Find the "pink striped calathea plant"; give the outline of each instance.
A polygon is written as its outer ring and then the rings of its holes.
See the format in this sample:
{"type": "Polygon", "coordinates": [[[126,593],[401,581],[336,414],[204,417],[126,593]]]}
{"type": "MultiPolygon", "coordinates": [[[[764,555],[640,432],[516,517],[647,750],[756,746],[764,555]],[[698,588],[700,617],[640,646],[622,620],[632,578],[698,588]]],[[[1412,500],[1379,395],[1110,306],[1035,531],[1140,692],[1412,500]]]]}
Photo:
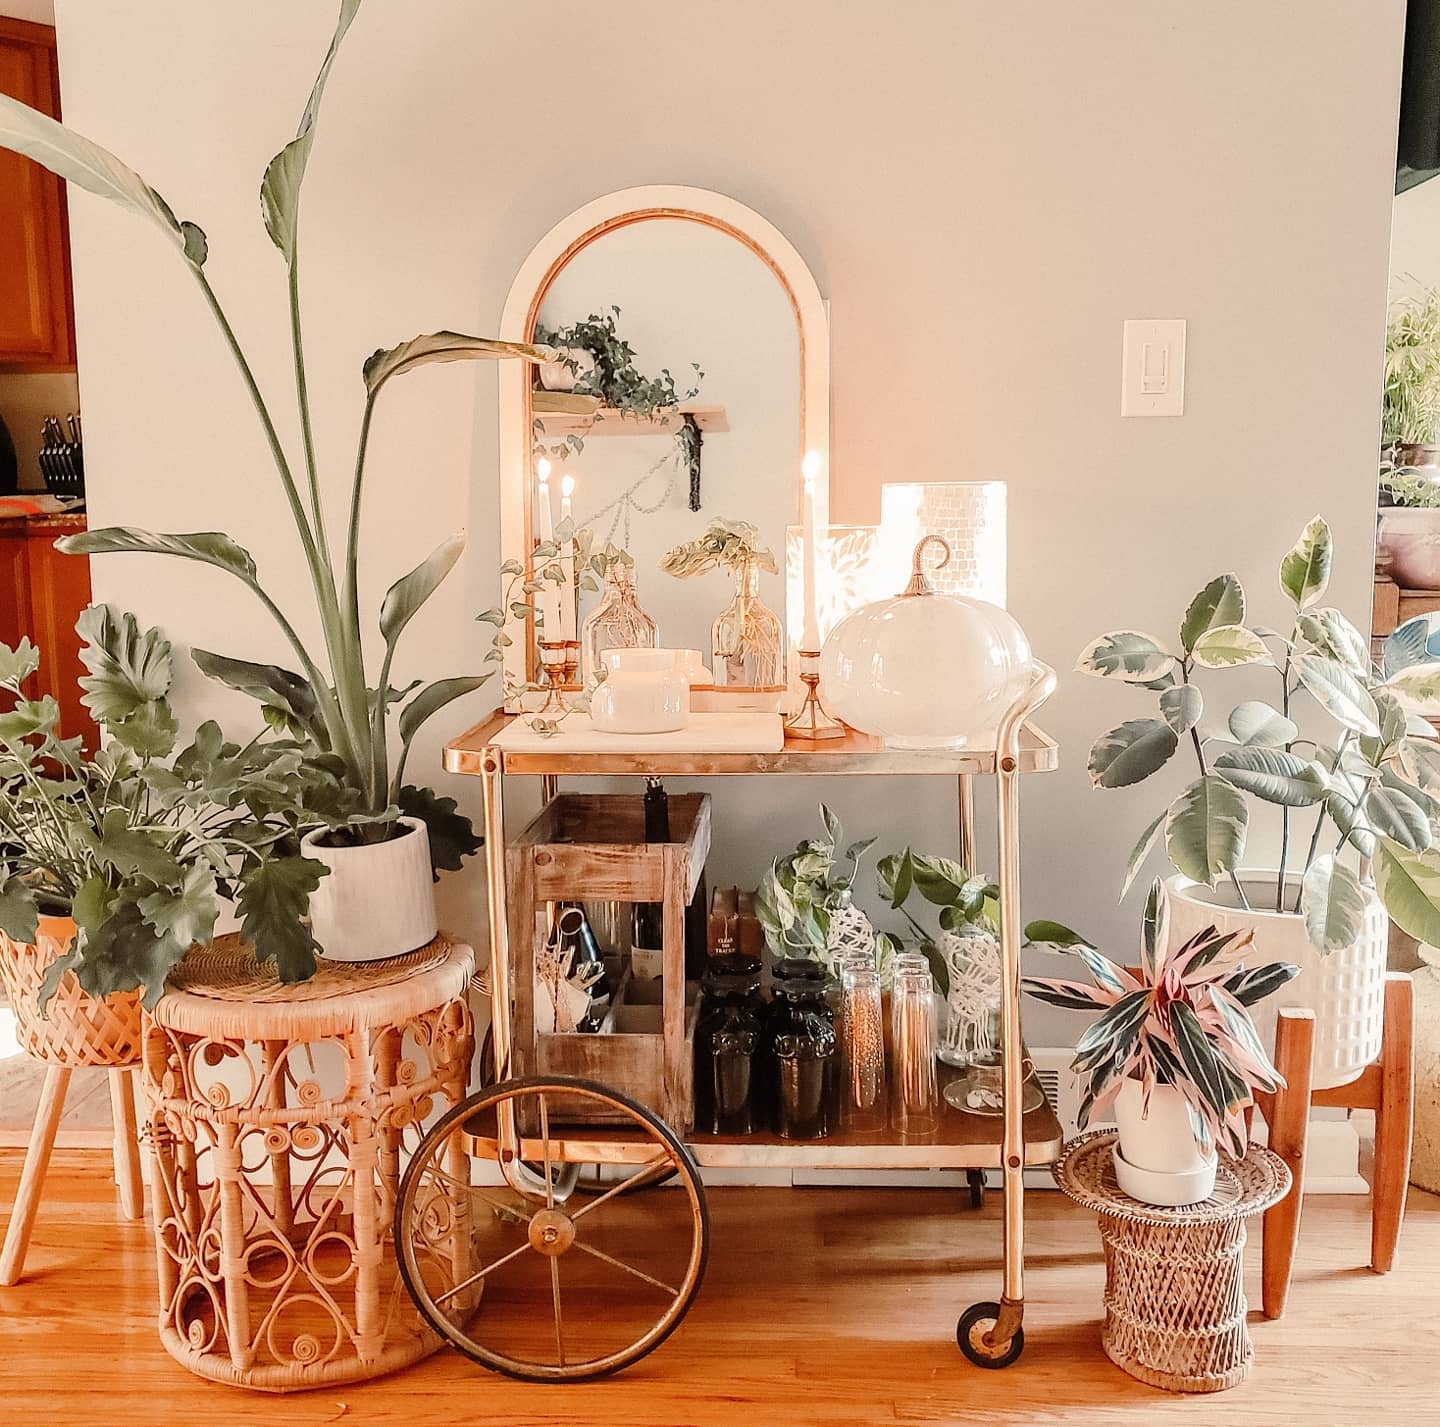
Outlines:
{"type": "Polygon", "coordinates": [[[1143,923],[1138,972],[1129,971],[1106,958],[1079,934],[1055,922],[1033,922],[1025,929],[1029,943],[1081,957],[1095,983],[1036,977],[1025,977],[1023,989],[1041,1001],[1067,1009],[1103,1012],[1078,1039],[1072,1067],[1088,1080],[1078,1119],[1081,1129],[1112,1104],[1128,1079],[1140,1082],[1146,1112],[1155,1086],[1175,1086],[1188,1104],[1201,1146],[1216,1145],[1238,1159],[1247,1146],[1244,1114],[1258,1091],[1272,1091],[1284,1085],[1256,1031],[1248,1008],[1280,988],[1298,974],[1297,966],[1276,962],[1250,967],[1245,961],[1253,952],[1251,931],[1222,934],[1211,925],[1171,951],[1167,948],[1165,887],[1158,878],[1151,887],[1143,923]]]}

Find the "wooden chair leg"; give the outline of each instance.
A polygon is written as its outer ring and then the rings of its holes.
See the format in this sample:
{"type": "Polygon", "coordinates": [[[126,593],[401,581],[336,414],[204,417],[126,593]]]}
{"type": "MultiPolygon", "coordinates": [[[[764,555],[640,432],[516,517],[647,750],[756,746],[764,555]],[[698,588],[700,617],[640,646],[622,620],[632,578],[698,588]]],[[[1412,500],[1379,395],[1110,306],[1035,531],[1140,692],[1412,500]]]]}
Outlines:
{"type": "Polygon", "coordinates": [[[122,1213],[128,1220],[142,1219],[144,1212],[144,1194],[140,1163],[134,1093],[136,1071],[132,1068],[112,1069],[108,1071],[113,1127],[113,1152],[118,1198],[122,1213]]]}
{"type": "Polygon", "coordinates": [[[9,1286],[18,1282],[23,1272],[24,1261],[71,1075],[70,1067],[51,1065],[47,1069],[16,1196],[0,1258],[0,1285],[9,1286]]]}
{"type": "Polygon", "coordinates": [[[1414,1025],[1413,983],[1408,975],[1391,972],[1386,981],[1382,1048],[1380,1055],[1380,1088],[1376,1116],[1372,1201],[1372,1270],[1383,1275],[1392,1269],[1404,1214],[1413,1135],[1414,1063],[1413,1029],[1414,1025]]]}
{"type": "Polygon", "coordinates": [[[1276,1065],[1286,1085],[1267,1099],[1264,1106],[1269,1132],[1269,1147],[1285,1161],[1294,1179],[1288,1195],[1264,1214],[1262,1234],[1262,1309],[1266,1318],[1277,1318],[1284,1313],[1291,1278],[1303,1203],[1303,1180],[1310,1116],[1315,1023],[1313,1011],[1290,1008],[1279,1013],[1276,1038],[1276,1065]]]}

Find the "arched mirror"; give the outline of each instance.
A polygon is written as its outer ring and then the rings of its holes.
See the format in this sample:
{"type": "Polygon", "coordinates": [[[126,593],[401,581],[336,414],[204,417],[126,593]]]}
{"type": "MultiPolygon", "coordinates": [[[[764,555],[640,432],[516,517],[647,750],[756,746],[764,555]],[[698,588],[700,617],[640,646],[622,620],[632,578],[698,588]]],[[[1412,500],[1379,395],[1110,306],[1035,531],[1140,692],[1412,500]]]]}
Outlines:
{"type": "MultiPolygon", "coordinates": [[[[562,220],[537,244],[514,281],[502,316],[502,337],[554,345],[563,360],[540,368],[507,362],[500,371],[502,558],[523,562],[566,519],[590,533],[596,555],[611,545],[629,558],[594,576],[572,611],[549,606],[543,637],[579,639],[598,604],[632,598],[664,647],[699,649],[716,686],[777,688],[785,683],[785,530],[801,521],[802,458],[814,451],[812,491],[817,522],[825,523],[828,501],[828,323],[824,304],[807,265],[780,232],[757,213],[721,195],[684,187],[645,187],[608,194],[562,220]],[[716,620],[753,597],[777,618],[778,656],[769,664],[716,634],[716,620]],[[717,561],[707,541],[717,538],[723,521],[725,549],[717,561]]],[[[507,651],[507,685],[534,682],[540,668],[533,622],[507,651]]],[[[573,683],[590,672],[581,659],[573,683]]]]}

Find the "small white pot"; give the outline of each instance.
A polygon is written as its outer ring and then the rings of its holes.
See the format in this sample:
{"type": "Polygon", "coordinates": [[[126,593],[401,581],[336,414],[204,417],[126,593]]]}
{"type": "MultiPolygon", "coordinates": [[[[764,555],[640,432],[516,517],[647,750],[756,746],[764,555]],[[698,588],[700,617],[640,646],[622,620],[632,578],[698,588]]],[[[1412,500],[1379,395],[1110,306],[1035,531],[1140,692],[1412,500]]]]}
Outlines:
{"type": "MultiPolygon", "coordinates": [[[[591,694],[590,713],[592,726],[605,732],[638,735],[678,731],[688,726],[690,711],[690,685],[686,676],[672,667],[670,667],[634,667],[629,663],[611,673],[591,694]]],[[[669,654],[669,651],[626,650],[607,651],[607,655],[622,653],[629,656],[669,654]]]]}
{"type": "MultiPolygon", "coordinates": [[[[1166,882],[1170,895],[1169,945],[1172,949],[1213,923],[1222,932],[1253,930],[1254,954],[1247,964],[1256,967],[1281,960],[1300,966],[1300,976],[1249,1009],[1263,1041],[1273,1051],[1277,1014],[1280,1008],[1301,1007],[1313,1009],[1316,1020],[1313,1088],[1326,1089],[1351,1083],[1379,1054],[1383,1024],[1383,992],[1387,963],[1388,917],[1374,891],[1365,887],[1366,905],[1359,936],[1352,946],[1322,954],[1311,945],[1303,917],[1293,912],[1274,912],[1276,873],[1258,870],[1239,874],[1252,910],[1239,909],[1233,886],[1227,878],[1212,889],[1179,875],[1166,882]]],[[[1289,878],[1283,902],[1293,907],[1298,885],[1289,878]]]]}
{"type": "Polygon", "coordinates": [[[1431,591],[1440,590],[1440,510],[1415,507],[1386,507],[1379,512],[1378,545],[1390,555],[1389,576],[1400,588],[1431,591]]]}
{"type": "Polygon", "coordinates": [[[1178,1088],[1157,1084],[1152,1090],[1147,1114],[1142,1113],[1143,1092],[1140,1081],[1131,1079],[1124,1083],[1113,1107],[1120,1137],[1115,1154],[1116,1175],[1121,1188],[1133,1197],[1151,1204],[1174,1206],[1200,1202],[1212,1194],[1218,1160],[1213,1148],[1207,1151],[1199,1144],[1188,1104],[1178,1088]]]}
{"type": "Polygon", "coordinates": [[[583,348],[560,348],[568,360],[542,363],[538,367],[539,378],[542,388],[548,391],[563,392],[573,391],[578,385],[587,384],[595,369],[596,363],[593,353],[583,348]],[[575,370],[571,369],[570,363],[574,364],[575,370]]]}
{"type": "Polygon", "coordinates": [[[301,843],[305,854],[331,868],[310,898],[310,914],[313,933],[327,959],[348,962],[366,962],[403,954],[424,946],[436,935],[437,923],[428,835],[424,822],[406,816],[398,821],[407,830],[400,836],[381,843],[351,847],[322,846],[323,829],[308,833],[301,843]]]}

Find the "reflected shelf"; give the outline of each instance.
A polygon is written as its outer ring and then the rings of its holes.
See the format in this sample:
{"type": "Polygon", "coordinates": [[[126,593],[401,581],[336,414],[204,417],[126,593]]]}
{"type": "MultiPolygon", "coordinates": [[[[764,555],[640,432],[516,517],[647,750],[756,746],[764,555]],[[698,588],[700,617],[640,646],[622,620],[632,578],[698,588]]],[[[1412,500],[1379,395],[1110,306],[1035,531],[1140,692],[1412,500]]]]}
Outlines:
{"type": "Polygon", "coordinates": [[[601,404],[599,398],[571,392],[554,392],[537,389],[531,393],[531,412],[543,425],[544,434],[548,437],[575,435],[586,437],[674,434],[682,428],[686,417],[692,418],[701,432],[708,435],[730,430],[725,406],[685,403],[641,418],[601,404]]]}

